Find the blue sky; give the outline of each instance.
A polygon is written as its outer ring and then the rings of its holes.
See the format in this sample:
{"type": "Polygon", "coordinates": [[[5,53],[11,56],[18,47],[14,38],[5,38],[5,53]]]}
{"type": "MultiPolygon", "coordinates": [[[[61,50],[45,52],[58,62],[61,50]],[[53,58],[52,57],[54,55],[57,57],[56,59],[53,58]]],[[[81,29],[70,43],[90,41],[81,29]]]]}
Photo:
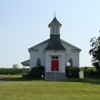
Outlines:
{"type": "Polygon", "coordinates": [[[91,47],[90,46],[90,38],[99,36],[100,24],[100,0],[0,0],[0,67],[12,67],[13,64],[17,64],[21,67],[23,66],[19,63],[25,60],[29,59],[29,54],[27,49],[32,46],[49,38],[50,33],[49,30],[48,25],[52,20],[54,17],[54,12],[56,12],[56,16],[60,23],[62,23],[61,32],[61,38],[66,41],[82,49],[81,53],[80,54],[80,66],[91,66],[91,57],[88,52],[91,47]]]}

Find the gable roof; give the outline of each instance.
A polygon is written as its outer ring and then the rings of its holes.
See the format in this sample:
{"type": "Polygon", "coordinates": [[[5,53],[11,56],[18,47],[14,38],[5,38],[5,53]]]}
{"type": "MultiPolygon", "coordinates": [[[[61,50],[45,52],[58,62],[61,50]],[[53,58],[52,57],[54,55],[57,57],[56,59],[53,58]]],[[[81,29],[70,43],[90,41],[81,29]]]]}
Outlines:
{"type": "MultiPolygon", "coordinates": [[[[50,41],[50,39],[46,39],[48,40],[44,40],[44,41],[37,44],[29,48],[28,51],[33,50],[37,47],[44,44],[45,43],[50,41]]],[[[69,43],[64,40],[60,39],[61,41],[62,42],[72,47],[73,47],[78,50],[81,51],[81,49],[69,43]]]]}
{"type": "Polygon", "coordinates": [[[32,50],[37,47],[47,42],[49,42],[50,39],[46,39],[48,40],[44,40],[44,41],[37,44],[33,46],[28,49],[29,51],[32,50]]]}
{"type": "Polygon", "coordinates": [[[81,49],[73,45],[68,42],[64,41],[66,40],[61,39],[62,42],[71,46],[74,47],[74,48],[79,50],[80,52],[81,50],[81,49]]]}

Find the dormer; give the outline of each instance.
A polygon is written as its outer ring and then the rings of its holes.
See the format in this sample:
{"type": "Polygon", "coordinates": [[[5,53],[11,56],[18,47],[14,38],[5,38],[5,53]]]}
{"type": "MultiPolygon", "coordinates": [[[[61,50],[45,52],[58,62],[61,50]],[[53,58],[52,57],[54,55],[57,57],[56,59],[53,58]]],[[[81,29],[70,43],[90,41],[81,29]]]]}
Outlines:
{"type": "Polygon", "coordinates": [[[62,24],[55,18],[57,17],[54,17],[54,18],[48,26],[49,28],[50,26],[50,34],[60,34],[60,28],[62,24]]]}

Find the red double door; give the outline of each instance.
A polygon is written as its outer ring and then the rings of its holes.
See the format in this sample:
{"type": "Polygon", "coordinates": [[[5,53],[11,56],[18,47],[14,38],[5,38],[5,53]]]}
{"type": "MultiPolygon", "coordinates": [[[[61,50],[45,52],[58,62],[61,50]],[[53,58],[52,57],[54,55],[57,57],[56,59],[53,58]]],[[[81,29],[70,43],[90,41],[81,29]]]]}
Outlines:
{"type": "Polygon", "coordinates": [[[51,71],[59,71],[59,60],[51,60],[51,71]]]}

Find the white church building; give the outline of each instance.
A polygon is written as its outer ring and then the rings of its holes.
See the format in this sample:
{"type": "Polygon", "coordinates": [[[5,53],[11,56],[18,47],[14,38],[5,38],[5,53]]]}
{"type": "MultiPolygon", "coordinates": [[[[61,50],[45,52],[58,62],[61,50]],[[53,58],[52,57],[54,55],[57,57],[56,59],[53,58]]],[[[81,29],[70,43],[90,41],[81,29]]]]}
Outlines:
{"type": "Polygon", "coordinates": [[[60,29],[62,25],[57,19],[55,16],[54,18],[48,26],[50,29],[50,38],[36,45],[29,48],[28,50],[30,55],[30,59],[21,63],[24,66],[30,66],[30,70],[34,67],[38,66],[39,65],[44,66],[45,68],[45,80],[53,80],[64,81],[66,79],[65,68],[65,67],[67,64],[69,62],[71,66],[75,66],[79,67],[79,54],[81,50],[81,49],[61,39],[60,38],[60,29]]]}

